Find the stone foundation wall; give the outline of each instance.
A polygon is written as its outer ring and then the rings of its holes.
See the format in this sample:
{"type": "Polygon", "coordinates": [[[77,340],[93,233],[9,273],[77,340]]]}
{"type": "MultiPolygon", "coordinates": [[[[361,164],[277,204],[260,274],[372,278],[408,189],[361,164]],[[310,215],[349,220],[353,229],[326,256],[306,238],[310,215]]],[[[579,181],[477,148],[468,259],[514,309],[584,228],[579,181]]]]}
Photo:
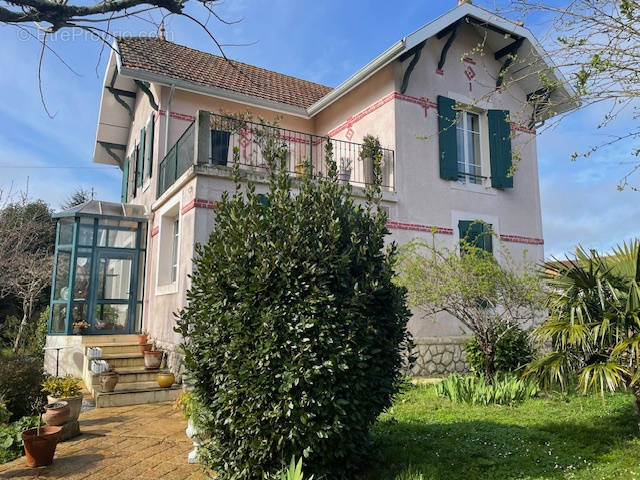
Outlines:
{"type": "Polygon", "coordinates": [[[434,337],[430,338],[414,339],[415,346],[413,354],[416,359],[414,364],[409,373],[412,376],[419,376],[432,377],[445,376],[451,373],[465,373],[469,371],[469,365],[466,359],[464,348],[464,344],[468,340],[467,337],[434,337]]]}

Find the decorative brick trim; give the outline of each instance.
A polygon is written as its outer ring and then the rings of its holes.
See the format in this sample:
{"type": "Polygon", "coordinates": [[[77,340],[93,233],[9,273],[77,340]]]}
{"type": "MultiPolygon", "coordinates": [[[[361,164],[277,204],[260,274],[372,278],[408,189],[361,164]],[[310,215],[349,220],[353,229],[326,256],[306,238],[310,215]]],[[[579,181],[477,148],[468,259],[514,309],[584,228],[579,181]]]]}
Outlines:
{"type": "Polygon", "coordinates": [[[534,129],[530,129],[520,125],[514,122],[510,122],[510,130],[513,131],[517,131],[521,132],[535,135],[536,134],[536,130],[534,129]]]}
{"type": "Polygon", "coordinates": [[[156,236],[159,232],[159,226],[154,226],[151,230],[151,237],[152,237],[156,236]]]}
{"type": "MultiPolygon", "coordinates": [[[[195,121],[195,116],[181,113],[173,112],[174,111],[170,112],[170,117],[172,118],[186,121],[191,122],[195,121]]],[[[157,111],[159,116],[164,116],[166,115],[166,111],[161,109],[157,111]]]]}
{"type": "Polygon", "coordinates": [[[183,206],[181,210],[181,214],[184,214],[194,208],[198,208],[215,209],[218,202],[211,200],[201,199],[195,198],[183,206]]]}
{"type": "Polygon", "coordinates": [[[466,57],[462,60],[465,62],[471,64],[476,65],[476,61],[469,57],[466,57]]]}
{"type": "Polygon", "coordinates": [[[444,71],[441,69],[436,69],[436,74],[440,75],[444,75],[444,71]]]}
{"type": "Polygon", "coordinates": [[[503,234],[501,234],[499,238],[503,241],[517,243],[529,244],[536,245],[544,245],[544,240],[540,238],[527,237],[523,236],[503,234]]]}
{"type": "Polygon", "coordinates": [[[387,224],[388,228],[404,230],[418,231],[423,232],[427,232],[431,233],[435,229],[437,229],[435,233],[447,235],[453,235],[453,228],[423,225],[410,223],[397,222],[393,221],[388,221],[387,224]]]}
{"type": "Polygon", "coordinates": [[[425,115],[428,108],[437,108],[437,104],[429,100],[425,97],[421,98],[405,95],[395,91],[393,91],[386,95],[376,102],[355,115],[348,117],[346,121],[326,134],[327,137],[332,137],[344,130],[350,128],[351,126],[391,101],[397,99],[420,105],[425,109],[425,115]]]}

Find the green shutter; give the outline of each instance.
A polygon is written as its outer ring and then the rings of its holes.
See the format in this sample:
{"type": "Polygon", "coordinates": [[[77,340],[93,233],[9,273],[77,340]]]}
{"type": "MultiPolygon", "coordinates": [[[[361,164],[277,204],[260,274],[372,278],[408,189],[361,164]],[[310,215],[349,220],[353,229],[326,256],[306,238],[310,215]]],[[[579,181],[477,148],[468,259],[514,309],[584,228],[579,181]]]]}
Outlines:
{"type": "Polygon", "coordinates": [[[492,244],[492,235],[491,230],[492,226],[479,220],[469,221],[460,220],[458,225],[459,231],[459,237],[461,241],[465,240],[467,244],[471,245],[477,248],[484,250],[489,253],[493,253],[492,244]]]}
{"type": "Polygon", "coordinates": [[[154,130],[154,115],[155,114],[151,113],[147,126],[146,138],[145,159],[145,178],[150,178],[152,174],[153,164],[153,152],[154,130]]]}
{"type": "Polygon", "coordinates": [[[126,203],[128,199],[128,192],[129,170],[129,157],[127,156],[124,161],[123,168],[123,173],[121,193],[121,202],[126,203]]]}
{"type": "Polygon", "coordinates": [[[140,135],[140,142],[138,148],[137,176],[137,186],[142,188],[143,181],[144,163],[145,141],[145,128],[142,128],[140,135]]]}
{"type": "Polygon", "coordinates": [[[491,178],[492,188],[513,188],[513,177],[509,175],[512,164],[512,153],[510,124],[508,120],[509,115],[509,111],[505,110],[488,110],[488,117],[489,140],[490,150],[491,178]]]}
{"type": "Polygon", "coordinates": [[[139,174],[139,147],[135,146],[129,161],[133,163],[130,167],[132,174],[132,197],[136,198],[137,190],[137,182],[139,174]]]}
{"type": "Polygon", "coordinates": [[[447,180],[458,180],[457,140],[456,125],[457,112],[454,108],[457,101],[443,96],[438,96],[438,122],[440,173],[441,178],[447,180]]]}

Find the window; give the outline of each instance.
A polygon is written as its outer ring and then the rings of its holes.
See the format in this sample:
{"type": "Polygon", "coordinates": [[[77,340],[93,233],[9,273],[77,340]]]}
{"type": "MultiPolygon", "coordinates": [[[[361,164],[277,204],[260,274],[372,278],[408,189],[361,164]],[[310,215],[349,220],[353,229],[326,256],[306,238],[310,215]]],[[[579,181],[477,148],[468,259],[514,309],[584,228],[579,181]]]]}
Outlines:
{"type": "Polygon", "coordinates": [[[480,220],[466,221],[468,220],[461,220],[458,222],[459,236],[461,244],[461,253],[465,253],[464,245],[476,247],[490,253],[492,253],[492,225],[480,220]]]}
{"type": "Polygon", "coordinates": [[[482,183],[481,170],[480,125],[479,115],[475,113],[463,110],[458,112],[457,117],[456,132],[457,148],[458,170],[458,178],[461,182],[478,184],[482,183]]]}
{"type": "Polygon", "coordinates": [[[156,294],[173,294],[177,292],[180,267],[180,236],[182,227],[180,216],[180,203],[177,202],[167,206],[165,210],[159,213],[159,229],[158,238],[157,277],[156,294]]]}
{"type": "Polygon", "coordinates": [[[171,273],[171,283],[175,283],[177,281],[177,277],[179,257],[179,217],[173,221],[172,253],[171,260],[172,258],[171,273]]]}

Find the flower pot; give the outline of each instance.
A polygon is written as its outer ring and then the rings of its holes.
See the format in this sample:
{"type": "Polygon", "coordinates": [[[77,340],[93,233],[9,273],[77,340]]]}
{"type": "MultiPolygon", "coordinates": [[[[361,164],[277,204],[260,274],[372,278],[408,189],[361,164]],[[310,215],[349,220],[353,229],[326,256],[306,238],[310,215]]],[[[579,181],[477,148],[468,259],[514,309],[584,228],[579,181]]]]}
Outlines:
{"type": "Polygon", "coordinates": [[[45,406],[45,412],[42,417],[43,421],[50,426],[59,426],[63,424],[69,420],[71,411],[68,402],[64,401],[60,401],[55,403],[50,403],[45,406]]]}
{"type": "Polygon", "coordinates": [[[81,410],[83,397],[81,395],[73,397],[60,398],[49,396],[47,396],[48,403],[57,403],[61,401],[64,401],[68,403],[70,409],[70,413],[69,420],[78,420],[79,415],[81,410]]]}
{"type": "Polygon", "coordinates": [[[110,370],[112,371],[105,371],[100,374],[100,378],[101,392],[106,393],[113,392],[119,380],[119,375],[116,371],[110,370]]]}
{"type": "Polygon", "coordinates": [[[350,168],[348,169],[341,169],[338,174],[338,179],[340,182],[345,184],[349,182],[351,177],[351,170],[350,168]]]}
{"type": "Polygon", "coordinates": [[[305,174],[306,170],[306,164],[304,163],[299,163],[294,166],[295,173],[297,178],[303,178],[305,174]]]}
{"type": "Polygon", "coordinates": [[[144,354],[144,352],[149,351],[151,350],[153,345],[150,343],[146,343],[142,344],[139,344],[139,347],[140,353],[144,354]]]}
{"type": "Polygon", "coordinates": [[[136,337],[138,337],[138,344],[147,344],[148,338],[149,337],[145,334],[140,334],[136,337]]]}
{"type": "Polygon", "coordinates": [[[23,431],[21,434],[23,440],[26,457],[26,462],[28,466],[34,468],[49,465],[53,462],[55,451],[60,436],[61,426],[45,426],[40,428],[40,435],[37,434],[37,428],[33,428],[23,431]]]}
{"type": "Polygon", "coordinates": [[[85,335],[87,330],[86,328],[74,327],[73,328],[73,334],[76,335],[85,335]]]}
{"type": "Polygon", "coordinates": [[[145,369],[150,370],[159,369],[161,365],[163,356],[163,351],[146,351],[143,353],[144,359],[145,369]]]}
{"type": "Polygon", "coordinates": [[[157,381],[159,386],[162,388],[168,388],[172,386],[175,381],[175,376],[173,373],[169,372],[170,373],[159,373],[157,377],[157,381]]]}

